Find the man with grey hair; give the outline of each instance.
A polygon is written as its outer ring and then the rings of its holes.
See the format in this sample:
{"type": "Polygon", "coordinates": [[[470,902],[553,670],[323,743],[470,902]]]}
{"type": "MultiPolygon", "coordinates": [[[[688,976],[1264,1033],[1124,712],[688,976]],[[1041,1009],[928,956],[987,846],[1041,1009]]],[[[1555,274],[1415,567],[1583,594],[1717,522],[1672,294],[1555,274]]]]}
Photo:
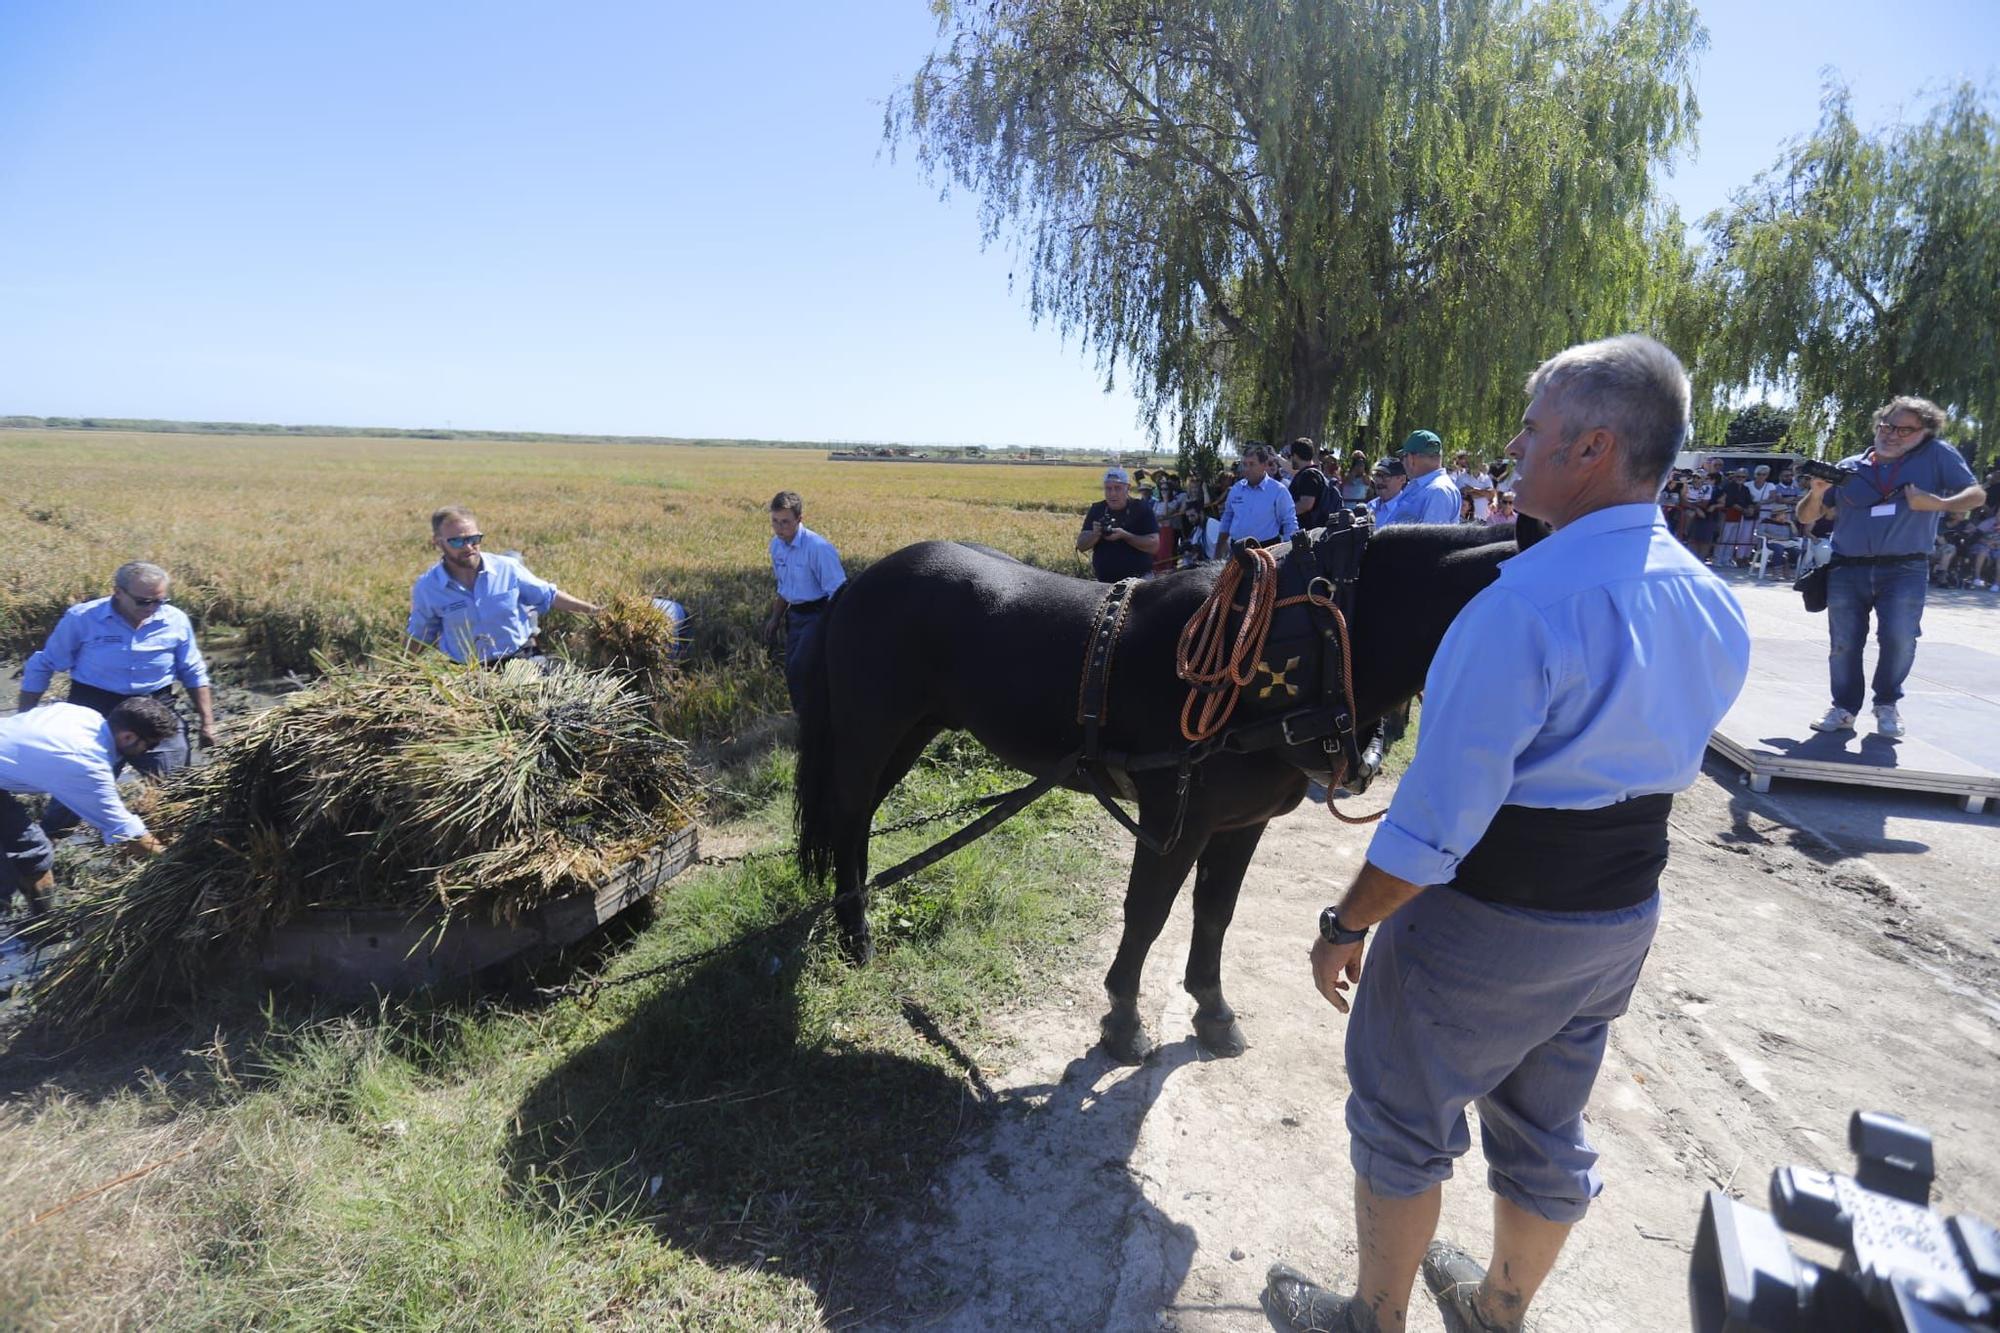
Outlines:
{"type": "Polygon", "coordinates": [[[1656,501],[1660,486],[1687,434],[1691,393],[1679,361],[1657,341],[1630,335],[1571,348],[1544,363],[1528,381],[1529,406],[1507,454],[1517,462],[1516,507],[1554,531],[1521,520],[1521,550],[1455,619],[1430,666],[1417,751],[1350,887],[1320,918],[1310,957],[1316,989],[1342,1012],[1358,982],[1346,1037],[1347,1109],[1360,1261],[1355,1295],[1341,1295],[1280,1264],[1266,1279],[1270,1311],[1294,1329],[1401,1330],[1419,1268],[1449,1330],[1513,1330],[1601,1185],[1582,1118],[1605,1048],[1609,1023],[1624,1011],[1657,923],[1672,796],[1696,778],[1710,731],[1731,705],[1748,671],[1749,639],[1743,614],[1726,587],[1675,540],[1656,501]],[[1470,1144],[1465,1109],[1476,1102],[1494,1207],[1493,1258],[1483,1267],[1466,1248],[1434,1239],[1444,1182],[1470,1144]],[[1374,925],[1384,924],[1363,971],[1363,943],[1374,925]]]}
{"type": "MultiPolygon", "coordinates": [[[[198,716],[197,735],[203,746],[212,745],[217,737],[210,678],[188,615],[168,602],[172,584],[168,572],[154,564],[132,560],[115,571],[111,595],[72,606],[58,622],[41,650],[29,656],[21,677],[18,706],[23,713],[38,705],[58,671],[69,674],[68,701],[107,716],[127,698],[152,697],[173,709],[176,682],[186,690],[198,716]]],[[[154,779],[188,766],[190,754],[185,728],[139,754],[119,759],[115,767],[129,766],[154,779]]],[[[41,822],[47,836],[58,839],[74,827],[78,818],[61,801],[52,799],[41,822]]]]}
{"type": "Polygon", "coordinates": [[[1851,476],[1837,487],[1815,477],[1796,509],[1801,525],[1807,528],[1830,511],[1833,515],[1832,560],[1827,575],[1827,608],[1830,642],[1831,707],[1812,727],[1823,732],[1851,731],[1864,698],[1863,651],[1872,611],[1880,648],[1872,685],[1876,734],[1893,740],[1906,734],[1898,707],[1914,658],[1928,583],[1929,562],[1943,512],[1972,509],[1986,496],[1963,456],[1936,435],[1946,422],[1944,410],[1926,399],[1900,395],[1876,411],[1872,447],[1837,464],[1851,476]]]}

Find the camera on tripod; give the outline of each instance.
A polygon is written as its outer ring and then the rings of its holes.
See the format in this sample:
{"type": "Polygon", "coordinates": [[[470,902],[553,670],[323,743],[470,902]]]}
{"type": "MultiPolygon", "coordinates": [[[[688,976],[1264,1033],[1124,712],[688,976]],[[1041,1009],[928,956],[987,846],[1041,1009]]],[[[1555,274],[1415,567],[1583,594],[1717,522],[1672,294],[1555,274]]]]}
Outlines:
{"type": "Polygon", "coordinates": [[[1773,1173],[1768,1215],[1713,1190],[1706,1196],[1690,1268],[1690,1303],[1695,1333],[1807,1332],[1961,1333],[2000,1330],[2000,1230],[1969,1213],[1945,1219],[1928,1206],[1935,1165],[1929,1133],[1887,1114],[1856,1111],[1849,1124],[1849,1144],[1857,1160],[1853,1177],[1784,1166],[1773,1173]],[[1844,1253],[1836,1270],[1792,1254],[1785,1232],[1839,1247],[1844,1253]]]}

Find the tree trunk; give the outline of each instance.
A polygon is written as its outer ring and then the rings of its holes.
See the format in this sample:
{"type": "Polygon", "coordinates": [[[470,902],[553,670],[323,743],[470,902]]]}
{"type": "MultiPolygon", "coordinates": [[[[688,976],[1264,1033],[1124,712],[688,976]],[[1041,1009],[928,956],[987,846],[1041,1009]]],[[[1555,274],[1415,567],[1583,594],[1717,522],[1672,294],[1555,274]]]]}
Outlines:
{"type": "MultiPolygon", "coordinates": [[[[1321,447],[1330,444],[1324,435],[1338,372],[1338,363],[1323,353],[1315,339],[1301,333],[1293,336],[1289,392],[1285,402],[1277,446],[1282,448],[1299,438],[1308,438],[1321,447]]],[[[1338,442],[1333,443],[1337,453],[1338,442]]]]}

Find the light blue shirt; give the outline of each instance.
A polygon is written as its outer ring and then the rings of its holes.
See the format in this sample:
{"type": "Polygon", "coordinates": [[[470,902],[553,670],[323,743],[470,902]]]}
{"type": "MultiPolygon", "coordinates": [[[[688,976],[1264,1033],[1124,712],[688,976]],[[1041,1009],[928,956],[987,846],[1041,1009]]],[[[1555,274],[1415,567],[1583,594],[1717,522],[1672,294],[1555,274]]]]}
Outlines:
{"type": "Polygon", "coordinates": [[[1637,796],[1681,791],[1695,780],[1709,737],[1742,688],[1749,662],[1748,624],[1732,593],[1672,536],[1657,505],[1631,503],[1588,513],[1502,564],[1499,579],[1472,599],[1453,621],[1428,672],[1416,754],[1367,853],[1377,867],[1416,885],[1447,885],[1503,804],[1554,809],[1597,809],[1637,796]]]}
{"type": "Polygon", "coordinates": [[[1399,521],[1408,521],[1402,517],[1405,498],[1409,493],[1409,485],[1406,480],[1405,487],[1394,496],[1385,498],[1379,496],[1369,501],[1368,506],[1375,527],[1379,528],[1391,525],[1399,521]]]}
{"type": "Polygon", "coordinates": [[[1247,478],[1234,483],[1226,498],[1219,525],[1233,541],[1249,538],[1265,541],[1292,537],[1298,529],[1295,503],[1288,488],[1268,474],[1259,485],[1252,487],[1247,478]]]}
{"type": "Polygon", "coordinates": [[[1397,499],[1392,518],[1377,518],[1378,526],[1390,523],[1458,523],[1461,512],[1461,498],[1458,488],[1441,468],[1420,476],[1411,475],[1397,499]]]}
{"type": "Polygon", "coordinates": [[[56,625],[42,649],[30,656],[24,667],[19,688],[28,693],[46,693],[55,672],[68,672],[75,681],[124,696],[152,694],[178,681],[189,690],[211,684],[189,617],[177,607],[162,603],[135,629],[117,612],[109,596],[71,606],[56,625]]]}
{"type": "Polygon", "coordinates": [[[829,596],[847,580],[837,552],[830,541],[801,523],[789,545],[774,534],[770,541],[770,554],[779,596],[790,605],[813,602],[829,596]]]}
{"type": "Polygon", "coordinates": [[[113,765],[118,757],[108,720],[91,708],[59,701],[0,719],[0,789],[19,794],[46,792],[101,832],[106,843],[135,839],[147,835],[147,826],[128,810],[118,792],[113,765]]]}
{"type": "Polygon", "coordinates": [[[519,560],[502,555],[482,553],[482,563],[471,590],[453,580],[441,560],[414,581],[411,597],[412,608],[406,632],[411,638],[435,646],[457,661],[488,661],[520,650],[535,633],[535,617],[550,612],[558,587],[533,575],[519,560]]]}

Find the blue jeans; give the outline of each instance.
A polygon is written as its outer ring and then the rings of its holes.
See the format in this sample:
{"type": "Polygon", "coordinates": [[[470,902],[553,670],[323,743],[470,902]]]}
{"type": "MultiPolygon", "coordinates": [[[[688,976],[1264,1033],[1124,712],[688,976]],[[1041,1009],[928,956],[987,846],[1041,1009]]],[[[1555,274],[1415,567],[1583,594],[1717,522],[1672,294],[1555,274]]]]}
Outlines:
{"type": "Polygon", "coordinates": [[[1913,665],[1928,580],[1928,562],[1921,557],[1895,564],[1875,565],[1835,564],[1828,573],[1828,616],[1831,646],[1829,660],[1833,705],[1852,713],[1861,712],[1864,696],[1863,650],[1868,634],[1870,611],[1874,612],[1879,653],[1873,679],[1874,706],[1895,705],[1903,695],[1903,685],[1913,665]]]}
{"type": "Polygon", "coordinates": [[[807,613],[794,608],[787,611],[786,634],[785,671],[788,689],[795,714],[801,712],[801,700],[807,688],[804,665],[807,652],[823,627],[824,607],[807,613]]]}
{"type": "Polygon", "coordinates": [[[0,911],[5,911],[17,888],[24,890],[52,868],[53,849],[48,839],[30,816],[26,808],[12,792],[0,791],[0,911]]]}

